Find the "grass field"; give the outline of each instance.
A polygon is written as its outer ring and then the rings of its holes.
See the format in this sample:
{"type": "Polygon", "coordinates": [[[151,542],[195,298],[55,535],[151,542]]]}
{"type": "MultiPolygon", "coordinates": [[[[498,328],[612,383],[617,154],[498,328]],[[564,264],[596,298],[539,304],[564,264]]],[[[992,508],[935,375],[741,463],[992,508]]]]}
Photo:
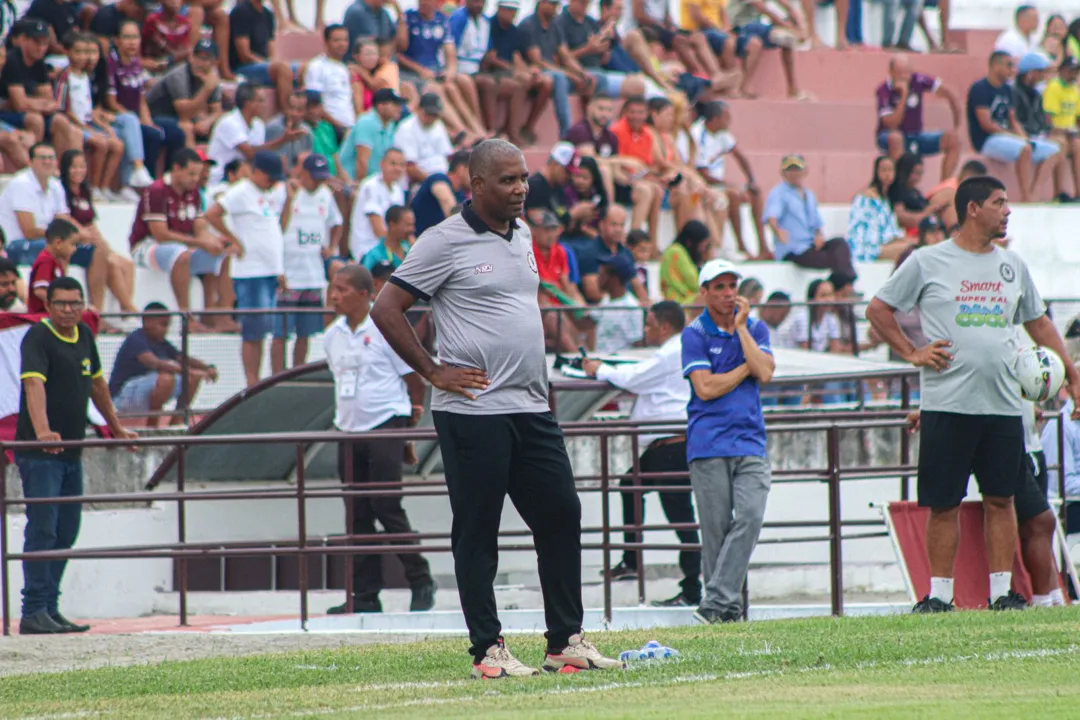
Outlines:
{"type": "MultiPolygon", "coordinates": [[[[380,645],[297,654],[245,657],[11,677],[0,680],[0,717],[61,719],[102,717],[135,718],[377,718],[535,717],[562,714],[577,718],[766,717],[771,719],[840,717],[893,718],[1079,717],[1080,709],[1080,608],[1004,614],[956,613],[950,616],[804,620],[597,634],[591,640],[611,655],[654,638],[681,651],[679,659],[632,664],[628,670],[491,682],[467,681],[469,663],[463,639],[443,639],[411,644],[380,645]]],[[[538,636],[512,636],[508,643],[522,661],[540,663],[543,644],[538,636]]]]}

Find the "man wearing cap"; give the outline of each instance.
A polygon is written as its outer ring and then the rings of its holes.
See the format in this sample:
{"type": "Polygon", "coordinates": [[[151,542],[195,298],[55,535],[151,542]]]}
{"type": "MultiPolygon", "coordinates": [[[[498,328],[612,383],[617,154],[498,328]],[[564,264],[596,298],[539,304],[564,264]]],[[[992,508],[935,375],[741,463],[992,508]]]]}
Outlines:
{"type": "MultiPolygon", "coordinates": [[[[284,272],[283,213],[288,194],[281,182],[284,178],[282,158],[274,152],[261,150],[254,154],[251,178],[238,182],[213,204],[207,214],[207,221],[229,244],[235,246],[237,254],[232,260],[232,274],[238,310],[263,310],[276,308],[277,289],[288,287],[284,272]],[[231,218],[232,230],[224,223],[226,214],[231,218]]],[[[259,381],[264,339],[272,330],[272,315],[265,313],[241,314],[242,361],[248,388],[259,381]]]]}
{"type": "Polygon", "coordinates": [[[590,97],[596,89],[596,80],[583,69],[573,53],[568,49],[565,36],[555,18],[559,4],[558,0],[541,0],[535,4],[534,14],[519,23],[524,57],[529,65],[540,70],[553,80],[553,96],[560,137],[564,136],[572,122],[570,103],[571,90],[583,97],[590,97]]]}
{"type": "Polygon", "coordinates": [[[938,78],[912,70],[908,55],[899,54],[891,57],[889,64],[889,76],[875,91],[878,113],[877,142],[879,149],[886,151],[895,162],[906,151],[926,156],[942,153],[941,180],[951,177],[957,167],[960,152],[959,129],[962,119],[960,104],[955,94],[938,78]],[[931,93],[949,103],[954,126],[947,131],[925,131],[923,116],[923,96],[931,93]]]}
{"type": "Polygon", "coordinates": [[[628,291],[629,282],[637,278],[636,267],[631,259],[624,254],[615,254],[598,259],[599,271],[597,275],[597,286],[604,295],[591,314],[596,326],[594,351],[604,354],[614,353],[638,344],[643,338],[643,325],[644,317],[641,306],[634,294],[628,291]]]}
{"type": "Polygon", "coordinates": [[[553,145],[547,163],[530,176],[525,208],[531,216],[535,210],[547,209],[552,211],[565,223],[566,210],[563,191],[570,179],[570,175],[580,167],[580,158],[572,143],[561,141],[553,145]]]}
{"type": "Polygon", "coordinates": [[[547,651],[544,667],[553,672],[624,667],[621,662],[604,657],[582,636],[581,561],[581,508],[561,429],[550,410],[543,327],[537,301],[539,280],[529,232],[519,221],[524,209],[528,171],[522,151],[505,141],[490,139],[474,149],[469,170],[473,202],[422,235],[380,295],[372,313],[375,323],[397,355],[433,385],[431,407],[442,453],[453,518],[452,541],[457,586],[470,637],[474,677],[491,679],[540,674],[515,658],[503,642],[493,585],[498,569],[498,527],[507,495],[533,534],[545,606],[547,651]],[[418,300],[430,300],[440,334],[438,362],[423,349],[404,314],[418,300]]]}
{"type": "Polygon", "coordinates": [[[791,262],[804,268],[840,271],[852,277],[858,276],[852,264],[850,247],[844,238],[833,238],[826,241],[823,232],[823,224],[816,197],[812,190],[805,186],[806,172],[806,161],[801,155],[793,154],[784,157],[781,162],[782,182],[771,190],[765,202],[763,219],[774,234],[775,255],[778,260],[791,262]]]}
{"type": "MultiPolygon", "coordinates": [[[[312,153],[306,156],[286,184],[286,196],[280,223],[283,229],[285,286],[277,289],[276,304],[278,308],[323,308],[324,262],[341,243],[343,220],[333,193],[326,183],[331,176],[327,159],[321,155],[312,153]]],[[[292,367],[297,367],[307,362],[309,338],[323,330],[323,314],[308,312],[275,317],[272,328],[271,363],[273,374],[285,370],[285,347],[289,336],[296,334],[292,367]]]]}
{"type": "MultiPolygon", "coordinates": [[[[1043,109],[1049,115],[1052,127],[1050,138],[1061,146],[1064,153],[1070,156],[1071,171],[1074,183],[1074,196],[1080,196],[1080,136],[1077,125],[1077,117],[1080,112],[1080,90],[1077,86],[1077,80],[1080,64],[1074,57],[1066,56],[1059,67],[1058,76],[1051,79],[1047,84],[1042,96],[1043,109]]],[[[1055,195],[1060,199],[1064,194],[1061,172],[1064,168],[1063,162],[1055,173],[1055,195]]]]}
{"type": "Polygon", "coordinates": [[[515,110],[523,110],[530,101],[531,109],[525,121],[518,130],[522,142],[519,146],[536,143],[536,125],[551,99],[553,88],[553,79],[543,74],[539,68],[527,66],[521,51],[522,38],[519,28],[514,21],[520,7],[520,0],[499,0],[496,13],[490,25],[489,48],[482,64],[483,69],[497,78],[513,77],[526,97],[511,97],[510,104],[515,110]]]}
{"type": "Polygon", "coordinates": [[[188,146],[194,146],[198,138],[208,137],[215,123],[222,113],[220,84],[221,80],[217,70],[218,49],[213,40],[203,38],[197,42],[188,61],[174,66],[153,84],[146,93],[146,100],[154,123],[165,131],[165,146],[169,146],[177,132],[184,134],[188,146]]]}
{"type": "Polygon", "coordinates": [[[705,595],[694,616],[700,623],[711,624],[738,621],[743,614],[742,593],[745,577],[763,522],[771,480],[760,387],[772,379],[775,368],[767,326],[750,316],[750,302],[736,293],[741,274],[726,260],[709,260],[698,274],[705,311],[682,331],[682,373],[691,383],[691,397],[688,407],[687,456],[701,527],[705,595]]]}
{"type": "Polygon", "coordinates": [[[283,157],[287,173],[296,166],[300,157],[313,151],[314,143],[314,130],[305,122],[306,96],[305,91],[296,91],[290,95],[288,104],[283,108],[283,112],[270,120],[266,126],[266,141],[272,142],[281,138],[291,131],[295,139],[285,142],[279,146],[277,152],[283,157]],[[297,137],[297,129],[302,133],[297,137]]]}
{"type": "Polygon", "coordinates": [[[430,174],[448,172],[448,158],[455,150],[442,119],[444,107],[442,99],[433,93],[428,92],[421,96],[418,111],[402,121],[398,126],[394,136],[394,145],[402,150],[408,164],[408,176],[410,183],[422,183],[430,174]]]}
{"type": "Polygon", "coordinates": [[[413,195],[410,206],[415,215],[416,229],[417,236],[451,215],[456,207],[466,200],[469,187],[469,161],[470,155],[468,151],[458,151],[451,156],[447,173],[432,173],[422,182],[413,195]]]}
{"type": "Polygon", "coordinates": [[[58,155],[69,149],[83,149],[83,131],[59,111],[59,106],[53,96],[53,89],[45,59],[49,46],[49,26],[41,19],[24,19],[16,23],[11,32],[12,43],[8,49],[6,61],[0,73],[0,101],[5,109],[0,112],[0,121],[19,129],[24,129],[33,133],[36,143],[51,139],[58,155]]]}
{"type": "Polygon", "coordinates": [[[972,146],[975,151],[994,160],[1015,165],[1019,187],[1020,202],[1030,202],[1033,188],[1038,187],[1043,163],[1059,152],[1058,146],[1052,142],[1028,137],[1022,126],[1017,122],[1013,93],[1010,84],[1014,74],[1014,61],[1008,52],[996,51],[990,55],[988,77],[975,82],[969,90],[967,98],[967,112],[968,128],[972,146]]]}
{"type": "MultiPolygon", "coordinates": [[[[526,214],[526,219],[533,238],[533,249],[540,281],[539,303],[542,308],[553,307],[582,307],[586,304],[575,281],[571,278],[569,250],[559,241],[563,227],[559,218],[550,209],[542,209],[526,214]]],[[[562,352],[576,352],[582,345],[583,334],[594,329],[594,323],[585,310],[573,310],[569,312],[546,312],[542,314],[546,341],[549,347],[555,347],[562,352]]]]}
{"type": "Polygon", "coordinates": [[[350,225],[349,251],[354,260],[359,261],[386,235],[385,214],[390,207],[406,205],[406,195],[403,182],[406,166],[404,155],[398,148],[391,148],[382,156],[380,172],[369,177],[360,184],[354,205],[350,225]]]}
{"type": "Polygon", "coordinates": [[[384,154],[389,148],[394,146],[394,139],[404,100],[389,88],[381,88],[373,94],[371,109],[361,115],[340,146],[340,160],[345,173],[355,181],[361,181],[378,171],[384,154]]]}

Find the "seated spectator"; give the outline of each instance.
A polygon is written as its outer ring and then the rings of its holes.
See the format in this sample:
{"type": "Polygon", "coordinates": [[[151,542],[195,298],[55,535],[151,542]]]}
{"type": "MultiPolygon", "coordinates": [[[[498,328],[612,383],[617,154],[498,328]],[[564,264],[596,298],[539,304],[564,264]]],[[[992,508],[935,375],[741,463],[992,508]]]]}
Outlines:
{"type": "Polygon", "coordinates": [[[386,230],[381,240],[361,258],[361,262],[367,269],[372,270],[381,263],[388,263],[395,269],[401,264],[415,239],[415,216],[412,210],[401,205],[394,205],[387,210],[384,217],[386,230]]]}
{"type": "Polygon", "coordinates": [[[562,242],[571,247],[576,247],[578,243],[588,243],[599,234],[599,219],[609,202],[596,158],[590,157],[581,157],[579,167],[569,174],[569,181],[562,189],[562,207],[566,209],[564,215],[566,222],[562,242]]]}
{"type": "Polygon", "coordinates": [[[553,79],[538,68],[527,66],[521,52],[521,35],[514,21],[520,6],[520,0],[499,0],[496,13],[489,26],[489,46],[481,65],[482,71],[497,82],[498,92],[503,93],[511,86],[503,80],[511,77],[519,89],[508,101],[506,132],[513,142],[512,133],[520,139],[519,147],[536,144],[536,125],[550,101],[553,90],[553,79]],[[519,121],[526,108],[530,109],[524,121],[519,121]]]}
{"type": "Polygon", "coordinates": [[[408,32],[398,34],[398,61],[401,67],[402,79],[412,83],[420,93],[433,93],[446,101],[447,121],[455,133],[464,132],[471,143],[489,136],[480,119],[479,100],[475,83],[469,75],[459,72],[455,45],[446,14],[437,9],[436,0],[418,0],[416,8],[404,12],[408,32]]]}
{"type": "MultiPolygon", "coordinates": [[[[121,21],[128,20],[135,21],[141,28],[147,16],[146,4],[136,0],[114,0],[113,2],[101,6],[95,13],[89,24],[89,30],[101,40],[102,51],[106,52],[109,48],[109,43],[119,34],[121,21]]],[[[65,42],[65,36],[60,36],[61,42],[65,42]]]]}
{"type": "MultiPolygon", "coordinates": [[[[726,12],[731,27],[735,28],[736,53],[743,61],[745,70],[739,92],[744,97],[753,98],[757,95],[751,90],[762,51],[779,48],[789,98],[799,100],[811,100],[812,96],[800,90],[795,75],[795,47],[799,40],[789,27],[782,27],[761,20],[762,16],[775,17],[767,8],[763,0],[736,0],[728,5],[726,12]]],[[[840,50],[845,44],[841,38],[835,46],[840,50]]]]}
{"type": "Polygon", "coordinates": [[[304,88],[308,90],[320,92],[326,112],[326,118],[335,128],[340,138],[354,126],[357,115],[363,108],[354,107],[351,80],[351,74],[345,62],[349,50],[348,33],[343,25],[328,25],[324,31],[325,53],[308,62],[304,75],[304,88]]]}
{"type": "MultiPolygon", "coordinates": [[[[816,352],[825,352],[839,354],[844,353],[841,326],[832,303],[835,299],[833,286],[828,280],[816,279],[809,284],[807,291],[807,301],[810,305],[796,310],[784,331],[787,336],[784,342],[797,343],[798,347],[816,352]]],[[[848,401],[848,396],[841,391],[847,389],[847,384],[839,381],[822,383],[817,389],[826,392],[816,395],[816,402],[827,404],[834,404],[848,401]]]]}
{"type": "Polygon", "coordinates": [[[781,328],[791,313],[791,297],[783,291],[775,291],[768,296],[764,305],[759,309],[758,316],[768,327],[774,347],[787,347],[779,344],[782,335],[781,328]]]}
{"type": "Polygon", "coordinates": [[[759,279],[751,277],[742,280],[739,284],[737,290],[737,295],[746,298],[751,307],[751,316],[756,318],[757,312],[757,306],[760,305],[764,296],[764,287],[759,279]]]}
{"type": "Polygon", "coordinates": [[[1058,144],[1069,158],[1074,184],[1074,195],[1070,196],[1064,192],[1062,178],[1065,162],[1060,163],[1054,173],[1055,196],[1059,201],[1066,202],[1071,201],[1073,197],[1080,197],[1080,129],[1078,129],[1077,118],[1080,113],[1080,90],[1077,86],[1078,71],[1080,66],[1075,58],[1066,57],[1061,62],[1058,76],[1049,80],[1042,96],[1042,105],[1051,122],[1050,139],[1058,144]]]}
{"type": "Polygon", "coordinates": [[[1054,67],[1059,68],[1062,61],[1066,56],[1064,44],[1067,33],[1067,24],[1064,16],[1055,13],[1048,17],[1040,44],[1040,48],[1051,60],[1054,67]]]}
{"type": "Polygon", "coordinates": [[[596,91],[596,80],[584,71],[580,64],[567,47],[565,36],[555,18],[558,5],[557,0],[541,0],[535,4],[534,14],[519,23],[522,53],[528,67],[539,71],[552,79],[552,93],[560,137],[564,137],[571,124],[570,93],[572,85],[577,94],[586,99],[596,91]]]}
{"type": "Polygon", "coordinates": [[[33,0],[25,10],[24,18],[40,20],[47,24],[49,28],[49,54],[58,55],[65,54],[64,41],[68,34],[74,30],[78,30],[80,26],[80,8],[79,4],[62,0],[33,0]]]}
{"type": "Polygon", "coordinates": [[[150,427],[158,427],[161,419],[160,413],[168,402],[175,401],[175,413],[170,420],[172,425],[184,424],[184,416],[181,410],[190,407],[203,379],[214,382],[219,378],[216,367],[193,357],[187,357],[186,384],[183,378],[185,367],[182,352],[166,339],[172,322],[166,305],[153,301],[145,307],[141,328],[135,330],[127,336],[117,353],[109,380],[109,388],[118,413],[144,414],[145,418],[126,418],[124,424],[135,427],[144,423],[150,427]]]}
{"type": "Polygon", "coordinates": [[[854,259],[861,262],[877,260],[893,260],[911,244],[905,237],[898,224],[889,195],[896,174],[892,159],[886,155],[875,158],[872,181],[865,190],[855,195],[849,215],[847,238],[854,259]]]}
{"type": "Polygon", "coordinates": [[[386,236],[385,216],[391,207],[406,205],[406,196],[403,181],[406,166],[403,153],[396,148],[390,148],[382,157],[379,172],[365,179],[359,186],[350,223],[349,249],[351,258],[358,262],[386,236]]]}
{"type": "Polygon", "coordinates": [[[650,231],[655,235],[659,233],[659,215],[665,189],[674,179],[676,171],[668,171],[663,174],[658,153],[658,144],[648,123],[648,112],[646,100],[641,95],[625,100],[619,119],[612,124],[611,131],[618,141],[619,160],[629,158],[639,164],[640,169],[631,177],[629,186],[616,182],[614,195],[616,202],[633,208],[631,219],[632,228],[641,228],[647,220],[650,231]]]}
{"type": "Polygon", "coordinates": [[[66,276],[67,268],[78,248],[78,229],[68,220],[57,218],[50,222],[44,232],[45,245],[34,261],[30,271],[27,307],[29,313],[47,313],[46,303],[49,285],[57,278],[66,276]]]}
{"type": "MultiPolygon", "coordinates": [[[[633,268],[633,255],[624,243],[626,235],[626,212],[620,205],[609,205],[606,209],[604,216],[600,218],[599,235],[592,243],[576,249],[581,281],[582,294],[588,302],[594,304],[600,302],[605,295],[599,281],[600,260],[615,255],[623,256],[633,268]]],[[[630,290],[643,306],[648,304],[649,300],[643,284],[634,272],[628,283],[630,290]]]]}
{"type": "MultiPolygon", "coordinates": [[[[799,348],[798,342],[792,338],[788,329],[793,321],[790,295],[782,291],[775,291],[768,296],[765,305],[760,308],[758,314],[759,319],[767,325],[770,335],[770,341],[773,348],[799,348]]],[[[801,405],[805,388],[800,385],[776,385],[770,384],[762,388],[762,405],[766,407],[791,407],[801,405]]]]}
{"type": "Polygon", "coordinates": [[[1041,52],[1038,30],[1040,24],[1038,10],[1034,5],[1024,4],[1017,6],[1014,17],[1014,25],[1002,31],[996,40],[994,47],[994,51],[1004,53],[1018,61],[1026,54],[1041,52]]]}
{"type": "MultiPolygon", "coordinates": [[[[222,309],[223,284],[229,282],[229,274],[225,264],[226,255],[236,251],[210,232],[204,216],[198,186],[204,162],[193,149],[183,148],[176,153],[168,176],[157,181],[146,190],[138,207],[130,236],[131,255],[138,266],[168,275],[179,310],[186,312],[190,310],[190,283],[193,276],[199,278],[203,286],[204,304],[207,309],[222,309]]],[[[196,332],[206,332],[212,327],[221,331],[232,330],[232,324],[225,316],[209,316],[207,325],[191,319],[188,326],[196,332]]]]}
{"type": "Polygon", "coordinates": [[[336,129],[329,119],[319,91],[307,90],[305,94],[307,103],[304,117],[305,121],[313,130],[313,152],[322,155],[327,158],[332,175],[343,179],[347,177],[340,169],[340,159],[338,152],[340,146],[336,129]]]}
{"type": "Polygon", "coordinates": [[[358,39],[368,37],[374,38],[378,41],[396,39],[397,29],[397,24],[385,7],[388,3],[394,9],[399,23],[404,22],[404,15],[401,11],[396,0],[356,0],[345,10],[343,23],[348,32],[350,47],[354,47],[358,39]]]}
{"type": "Polygon", "coordinates": [[[603,25],[597,20],[587,14],[588,0],[570,0],[556,19],[564,38],[568,49],[582,67],[595,80],[597,93],[626,98],[645,95],[648,89],[651,94],[663,96],[662,88],[648,88],[642,75],[610,71],[604,68],[604,64],[609,57],[615,32],[615,19],[603,25]]]}
{"type": "MultiPolygon", "coordinates": [[[[1041,88],[1050,69],[1050,61],[1040,52],[1024,56],[1017,65],[1017,75],[1013,83],[1013,94],[1014,110],[1018,124],[1030,139],[1055,144],[1059,149],[1065,146],[1053,141],[1050,137],[1052,126],[1043,105],[1041,88]]],[[[1050,170],[1056,183],[1060,178],[1059,172],[1066,155],[1058,151],[1047,160],[1038,170],[1050,170]]],[[[1060,182],[1055,187],[1054,196],[1060,194],[1060,182]]],[[[1035,192],[1035,184],[1030,191],[1035,192]]]]}
{"type": "MultiPolygon", "coordinates": [[[[162,129],[166,148],[178,147],[182,141],[192,148],[199,139],[209,137],[216,122],[222,115],[221,78],[215,67],[218,57],[218,49],[214,41],[203,39],[196,43],[189,59],[185,62],[175,65],[153,84],[146,93],[146,101],[154,124],[162,129]]],[[[171,166],[173,150],[169,150],[165,160],[167,167],[171,166]]]]}
{"type": "Polygon", "coordinates": [[[586,106],[585,117],[568,128],[563,136],[564,140],[574,145],[579,155],[595,157],[600,162],[619,155],[619,144],[618,139],[611,130],[610,126],[615,117],[615,106],[613,97],[603,93],[597,93],[590,98],[586,106]]]}
{"type": "Polygon", "coordinates": [[[595,335],[595,351],[604,354],[614,353],[641,343],[644,332],[644,314],[638,298],[627,290],[629,284],[638,278],[633,261],[624,254],[616,254],[598,259],[597,285],[603,296],[591,315],[596,324],[595,335]]]}
{"type": "Polygon", "coordinates": [[[680,28],[692,35],[702,35],[723,71],[738,74],[737,81],[741,81],[742,75],[736,55],[736,38],[734,33],[725,32],[724,4],[707,0],[683,0],[680,5],[680,28]]]}
{"type": "Polygon", "coordinates": [[[675,105],[667,97],[649,99],[649,122],[657,145],[656,156],[665,171],[673,175],[673,180],[667,186],[667,202],[674,214],[676,227],[681,227],[691,219],[712,221],[713,213],[704,213],[703,207],[714,205],[716,196],[721,192],[710,189],[701,175],[688,159],[696,159],[683,156],[683,149],[688,153],[692,144],[680,121],[675,105]],[[682,136],[677,134],[682,129],[682,136]]]}
{"type": "Polygon", "coordinates": [[[915,237],[919,224],[924,217],[935,216],[944,210],[942,204],[932,205],[919,189],[923,174],[924,165],[921,157],[911,153],[904,153],[896,164],[894,181],[886,191],[899,224],[908,236],[915,237]]]}
{"type": "Polygon", "coordinates": [[[282,113],[274,116],[266,125],[265,137],[268,143],[273,142],[291,132],[294,139],[286,142],[279,146],[277,151],[283,158],[287,172],[291,172],[302,155],[313,152],[314,146],[314,130],[305,120],[307,104],[307,94],[303,91],[296,91],[290,95],[288,104],[284,107],[282,113]]]}
{"type": "Polygon", "coordinates": [[[877,143],[880,149],[887,152],[895,163],[905,151],[927,156],[942,154],[942,180],[953,175],[959,162],[960,146],[958,131],[963,118],[957,96],[937,78],[918,72],[913,72],[907,55],[895,55],[889,61],[889,76],[876,90],[878,114],[877,143]],[[947,101],[952,112],[953,126],[951,130],[931,132],[925,130],[923,118],[923,96],[930,93],[947,101]]]}
{"type": "Polygon", "coordinates": [[[310,310],[324,307],[325,263],[333,251],[341,248],[344,222],[333,193],[327,183],[331,176],[327,159],[319,154],[308,154],[295,169],[286,187],[286,196],[281,219],[284,243],[284,285],[277,288],[276,306],[285,312],[284,317],[275,317],[272,328],[271,361],[272,373],[277,374],[285,370],[285,346],[289,338],[295,334],[292,367],[299,367],[307,362],[310,337],[322,331],[324,324],[322,314],[310,310]],[[309,312],[289,313],[288,309],[308,310],[309,312]]]}
{"type": "MultiPolygon", "coordinates": [[[[20,130],[5,122],[0,119],[0,151],[12,167],[17,170],[25,168],[29,163],[28,149],[35,143],[35,135],[27,130],[20,130]]],[[[7,58],[7,48],[0,42],[0,78],[7,58]]]]}
{"type": "Polygon", "coordinates": [[[392,275],[395,269],[391,262],[379,262],[371,270],[374,286],[374,291],[373,296],[377,297],[392,275]]]}
{"type": "Polygon", "coordinates": [[[636,229],[628,232],[625,244],[630,250],[635,262],[637,277],[642,283],[648,293],[649,289],[648,276],[648,264],[652,262],[656,254],[656,247],[651,237],[644,230],[636,229]]]}
{"type": "Polygon", "coordinates": [[[448,158],[455,150],[441,117],[445,107],[440,97],[432,93],[425,93],[420,100],[418,112],[401,121],[395,130],[393,145],[402,151],[407,163],[408,183],[422,183],[429,175],[449,172],[448,158]]]}
{"type": "Polygon", "coordinates": [[[98,264],[90,263],[95,273],[87,277],[91,303],[95,307],[104,308],[104,291],[106,286],[119,303],[122,313],[139,313],[133,301],[134,285],[134,264],[131,259],[112,251],[96,224],[97,215],[94,207],[91,188],[88,179],[88,167],[84,152],[77,150],[67,150],[60,159],[60,181],[63,187],[71,221],[79,231],[78,243],[91,246],[98,264]],[[101,273],[103,267],[106,276],[104,282],[98,277],[101,273]]]}
{"type": "Polygon", "coordinates": [[[811,189],[805,187],[806,165],[805,159],[800,155],[793,154],[784,157],[781,162],[782,182],[771,190],[766,200],[764,211],[764,219],[774,234],[775,254],[778,260],[788,261],[805,268],[841,271],[853,277],[857,276],[852,264],[849,246],[844,238],[833,238],[826,241],[823,232],[823,224],[816,197],[811,189]]]}
{"type": "Polygon", "coordinates": [[[394,140],[404,100],[390,89],[384,88],[374,92],[372,99],[372,108],[361,115],[341,145],[340,156],[342,167],[349,178],[360,182],[379,170],[384,153],[394,145],[394,140]]]}
{"type": "Polygon", "coordinates": [[[527,218],[533,241],[533,250],[540,282],[538,297],[547,346],[561,352],[574,352],[583,346],[585,336],[594,328],[594,323],[583,310],[562,311],[561,309],[585,306],[585,301],[572,277],[570,266],[571,254],[559,239],[563,224],[551,210],[543,209],[527,218]],[[559,311],[543,311],[548,308],[559,311]]]}
{"type": "Polygon", "coordinates": [[[930,205],[943,208],[940,214],[944,227],[950,229],[958,225],[958,221],[954,201],[956,191],[962,181],[970,177],[988,175],[988,170],[985,164],[977,160],[966,161],[956,176],[948,178],[933,188],[927,195],[930,205]]]}
{"type": "MultiPolygon", "coordinates": [[[[224,7],[224,0],[185,0],[192,28],[199,29],[209,25],[212,30],[212,39],[208,39],[218,48],[230,49],[230,16],[224,7]]],[[[215,55],[214,59],[219,76],[223,80],[233,82],[236,78],[230,67],[230,52],[225,52],[222,56],[215,55]]],[[[197,48],[201,38],[201,32],[194,32],[192,40],[194,42],[193,51],[197,48]]]]}
{"type": "Polygon", "coordinates": [[[44,60],[49,48],[49,28],[42,20],[24,19],[15,24],[9,37],[10,48],[0,74],[0,100],[3,108],[0,112],[0,120],[13,128],[28,130],[39,144],[49,137],[59,152],[70,148],[83,149],[83,136],[81,128],[74,126],[60,109],[54,97],[49,68],[44,60]]]}
{"type": "Polygon", "coordinates": [[[450,216],[467,198],[470,180],[468,165],[470,155],[468,151],[458,151],[451,156],[447,173],[433,173],[427,176],[414,193],[409,205],[414,212],[417,237],[422,236],[423,232],[450,216]]]}
{"type": "Polygon", "coordinates": [[[671,244],[663,253],[660,270],[661,292],[665,300],[670,300],[683,305],[698,304],[700,292],[698,281],[700,267],[712,256],[712,246],[709,228],[701,221],[691,220],[682,227],[671,244]]]}
{"type": "Polygon", "coordinates": [[[972,147],[978,152],[999,162],[1015,164],[1020,193],[1020,202],[1030,202],[1033,188],[1038,185],[1043,164],[1060,150],[1053,142],[1028,137],[1016,118],[1014,101],[1009,83],[1013,75],[1014,61],[1008,53],[996,51],[990,55],[988,76],[974,83],[969,90],[967,101],[968,126],[972,147]]]}
{"type": "Polygon", "coordinates": [[[675,24],[668,5],[647,0],[633,0],[632,4],[634,25],[642,29],[651,31],[666,51],[675,53],[689,73],[706,77],[714,77],[720,73],[720,67],[715,54],[704,34],[681,31],[675,24]]]}
{"type": "Polygon", "coordinates": [[[547,163],[529,177],[529,185],[525,203],[525,210],[528,215],[533,215],[535,211],[542,209],[552,210],[567,227],[570,223],[564,193],[572,175],[577,172],[581,164],[581,158],[571,143],[564,141],[553,144],[547,163]]]}
{"type": "Polygon", "coordinates": [[[381,89],[388,89],[403,96],[410,107],[415,107],[419,97],[414,84],[401,81],[399,67],[395,60],[396,41],[392,36],[389,40],[366,37],[358,39],[353,47],[352,60],[349,66],[354,105],[358,113],[371,109],[374,93],[381,89]]]}
{"type": "Polygon", "coordinates": [[[23,313],[27,312],[26,304],[20,296],[20,289],[21,281],[17,266],[9,258],[0,256],[0,312],[23,313]]]}
{"type": "Polygon", "coordinates": [[[268,143],[265,138],[265,126],[261,118],[265,104],[256,86],[250,83],[243,83],[236,89],[236,109],[223,115],[213,128],[210,138],[208,153],[209,159],[218,164],[211,169],[211,182],[218,182],[222,178],[224,166],[234,159],[253,161],[255,153],[264,150],[277,152],[287,143],[305,136],[304,129],[287,129],[283,135],[268,143]]]}
{"type": "Polygon", "coordinates": [[[160,74],[165,72],[176,64],[187,61],[191,54],[195,40],[192,36],[192,23],[189,17],[195,8],[185,7],[185,0],[161,0],[160,9],[147,17],[142,27],[141,40],[141,54],[143,63],[150,74],[160,74]]]}
{"type": "Polygon", "coordinates": [[[293,89],[294,79],[293,69],[285,62],[272,60],[276,44],[276,25],[274,13],[265,6],[264,0],[239,0],[229,13],[229,33],[228,50],[229,66],[232,72],[259,86],[276,88],[277,107],[284,107],[293,89]]]}

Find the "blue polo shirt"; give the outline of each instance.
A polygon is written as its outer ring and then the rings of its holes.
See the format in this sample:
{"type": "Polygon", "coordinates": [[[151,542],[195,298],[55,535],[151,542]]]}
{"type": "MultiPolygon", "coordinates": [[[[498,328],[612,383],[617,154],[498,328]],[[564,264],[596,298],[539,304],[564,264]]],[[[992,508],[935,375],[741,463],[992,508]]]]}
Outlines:
{"type": "MultiPolygon", "coordinates": [[[[438,200],[431,190],[435,184],[442,182],[453,188],[450,178],[446,174],[440,173],[435,173],[428,176],[416,191],[410,203],[410,208],[414,211],[415,221],[415,236],[419,237],[425,230],[443,221],[446,217],[438,200]]],[[[464,202],[467,196],[465,192],[453,191],[458,203],[464,202]]]]}
{"type": "MultiPolygon", "coordinates": [[[[749,377],[729,393],[717,399],[706,401],[698,397],[691,384],[691,399],[688,405],[687,461],[720,457],[766,456],[766,439],[759,384],[755,378],[749,377]]],[[[731,372],[746,361],[738,335],[720,330],[706,310],[682,331],[682,362],[684,378],[695,370],[706,369],[715,374],[731,372]]],[[[751,334],[762,351],[772,354],[767,325],[759,320],[750,319],[746,322],[751,334]]]]}
{"type": "Polygon", "coordinates": [[[815,235],[823,226],[816,196],[808,187],[801,191],[787,182],[783,182],[771,190],[766,200],[763,221],[776,220],[779,227],[788,233],[788,243],[775,242],[775,256],[781,261],[790,255],[799,255],[812,248],[815,235]]]}
{"type": "Polygon", "coordinates": [[[431,20],[424,20],[420,15],[418,10],[413,9],[404,12],[409,36],[409,43],[404,55],[424,67],[434,71],[439,71],[444,67],[443,45],[453,42],[450,31],[448,17],[440,11],[436,12],[431,20]]]}
{"type": "Polygon", "coordinates": [[[496,57],[508,63],[512,63],[514,53],[520,51],[521,39],[518,28],[514,23],[504,29],[495,17],[492,17],[490,26],[489,49],[494,51],[496,57]]]}

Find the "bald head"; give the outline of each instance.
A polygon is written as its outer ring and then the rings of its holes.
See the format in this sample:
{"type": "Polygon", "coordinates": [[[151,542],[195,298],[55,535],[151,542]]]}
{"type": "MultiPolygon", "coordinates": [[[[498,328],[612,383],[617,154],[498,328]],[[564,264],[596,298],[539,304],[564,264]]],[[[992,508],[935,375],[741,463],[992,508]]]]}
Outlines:
{"type": "Polygon", "coordinates": [[[909,56],[902,54],[898,54],[891,57],[889,64],[889,73],[894,82],[901,81],[905,81],[911,76],[911,66],[909,56]]]}
{"type": "Polygon", "coordinates": [[[500,168],[504,163],[516,160],[523,157],[520,149],[508,141],[500,139],[490,139],[482,142],[472,149],[469,164],[469,171],[470,179],[490,179],[492,175],[500,173],[500,168]]]}
{"type": "Polygon", "coordinates": [[[373,294],[374,292],[374,282],[370,271],[362,265],[356,264],[349,264],[337,271],[336,277],[340,278],[354,290],[358,292],[366,291],[373,294]]]}

